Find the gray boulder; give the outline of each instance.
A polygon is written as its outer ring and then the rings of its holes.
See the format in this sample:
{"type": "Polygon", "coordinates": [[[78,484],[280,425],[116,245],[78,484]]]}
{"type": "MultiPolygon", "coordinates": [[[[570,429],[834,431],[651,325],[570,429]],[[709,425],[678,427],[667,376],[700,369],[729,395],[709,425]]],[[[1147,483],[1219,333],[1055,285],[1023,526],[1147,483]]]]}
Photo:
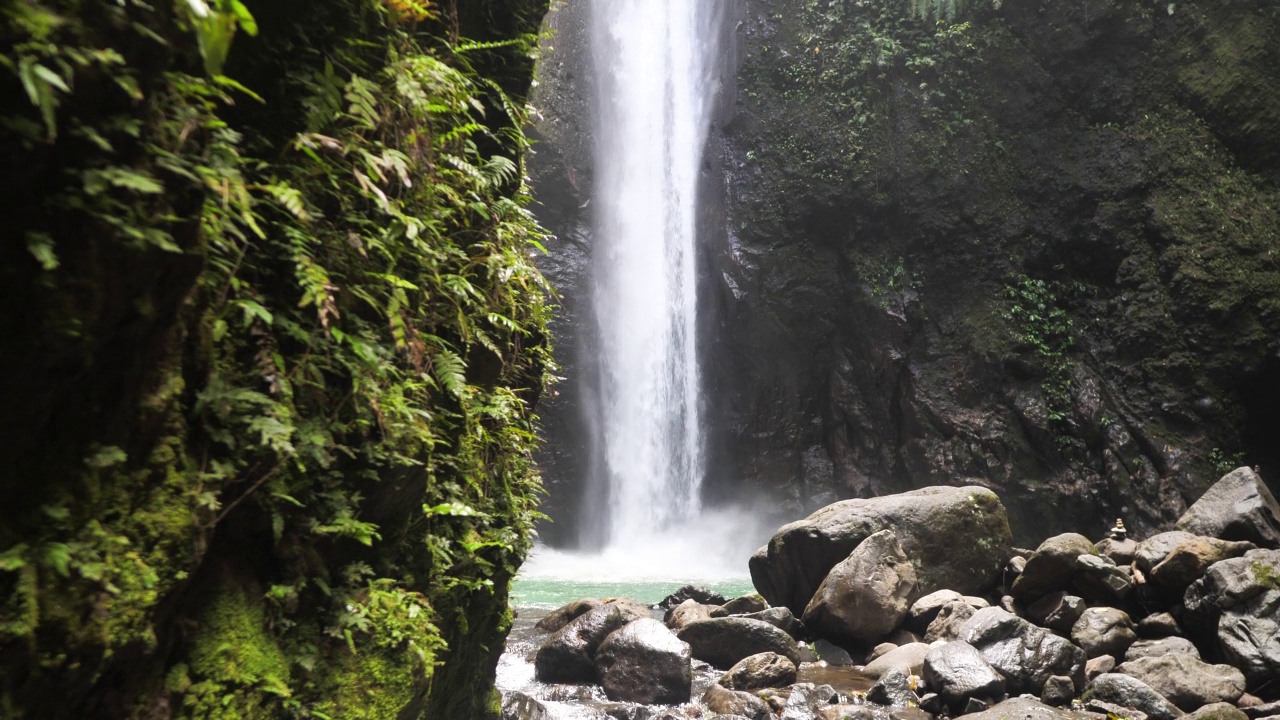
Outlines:
{"type": "Polygon", "coordinates": [[[966,720],[1100,720],[1100,715],[1049,706],[1033,698],[1021,697],[1013,697],[997,704],[984,711],[966,715],[966,720]]]}
{"type": "Polygon", "coordinates": [[[877,658],[863,668],[863,673],[869,677],[877,679],[889,670],[900,670],[909,675],[921,675],[925,658],[930,650],[930,645],[923,643],[911,643],[899,647],[877,658]]]}
{"type": "Polygon", "coordinates": [[[1160,638],[1172,636],[1180,636],[1182,632],[1177,620],[1171,613],[1163,612],[1150,615],[1142,619],[1138,624],[1138,635],[1144,638],[1160,638]]]}
{"type": "Polygon", "coordinates": [[[890,670],[880,676],[876,683],[867,692],[867,700],[882,705],[896,707],[903,707],[918,706],[919,698],[913,689],[908,675],[900,670],[890,670]]]}
{"type": "Polygon", "coordinates": [[[1173,596],[1180,597],[1189,585],[1203,575],[1210,566],[1223,560],[1243,556],[1247,551],[1257,548],[1253,543],[1242,541],[1228,541],[1209,537],[1193,536],[1179,543],[1156,565],[1150,570],[1149,577],[1151,581],[1173,596]]]}
{"type": "Polygon", "coordinates": [[[773,720],[774,716],[768,705],[758,697],[748,692],[731,690],[716,684],[712,684],[703,695],[701,701],[711,712],[723,715],[738,716],[753,720],[773,720]]]}
{"type": "Polygon", "coordinates": [[[978,611],[973,606],[963,600],[949,603],[942,607],[938,614],[929,626],[924,638],[925,642],[932,643],[938,640],[948,641],[958,639],[961,626],[978,611]]]}
{"type": "Polygon", "coordinates": [[[1075,533],[1067,533],[1051,537],[1042,542],[1033,555],[1029,558],[1023,571],[1011,586],[1010,593],[1015,599],[1026,602],[1032,601],[1050,593],[1068,588],[1079,556],[1093,554],[1095,547],[1085,536],[1075,533]]]}
{"type": "Polygon", "coordinates": [[[799,639],[805,634],[805,627],[791,612],[788,608],[782,607],[768,608],[762,611],[738,615],[738,617],[763,621],[782,629],[794,638],[799,639]]]}
{"type": "Polygon", "coordinates": [[[1259,687],[1280,674],[1280,550],[1250,550],[1244,557],[1225,560],[1211,566],[1204,576],[1188,587],[1183,601],[1190,619],[1188,629],[1205,628],[1217,629],[1212,638],[1217,641],[1224,659],[1244,672],[1251,688],[1259,687]]]}
{"type": "Polygon", "coordinates": [[[1280,548],[1280,505],[1257,473],[1247,467],[1241,467],[1224,476],[1191,506],[1177,522],[1176,528],[1197,534],[1229,540],[1249,541],[1266,548],[1280,548]]]}
{"type": "Polygon", "coordinates": [[[1088,660],[1085,667],[1085,673],[1087,681],[1091,681],[1100,675],[1113,671],[1117,663],[1115,657],[1108,655],[1102,655],[1088,660]]]}
{"type": "Polygon", "coordinates": [[[1133,587],[1133,580],[1128,569],[1117,566],[1111,559],[1100,555],[1084,554],[1077,557],[1075,569],[1072,579],[1072,586],[1088,601],[1096,603],[1109,603],[1126,600],[1133,587]]]}
{"type": "Polygon", "coordinates": [[[689,599],[669,610],[664,620],[666,626],[674,630],[678,630],[688,624],[696,621],[710,619],[710,613],[716,606],[702,604],[692,599],[689,599]]]}
{"type": "Polygon", "coordinates": [[[720,669],[728,669],[746,657],[764,652],[774,652],[786,657],[798,665],[801,660],[800,650],[794,639],[783,630],[763,621],[736,617],[706,619],[690,623],[679,630],[677,636],[691,646],[693,656],[720,669]]]}
{"type": "Polygon", "coordinates": [[[820,585],[805,609],[802,620],[807,628],[822,636],[839,641],[866,642],[877,640],[888,634],[901,623],[916,595],[917,581],[915,569],[892,530],[883,530],[869,536],[844,560],[834,566],[820,585]]]}
{"type": "Polygon", "coordinates": [[[920,594],[948,588],[964,593],[979,593],[994,584],[1010,553],[1011,536],[1004,507],[994,493],[982,487],[930,487],[897,495],[840,501],[779,529],[766,547],[751,557],[750,568],[754,585],[772,606],[787,606],[795,613],[801,614],[832,567],[843,560],[867,537],[882,530],[893,529],[907,555],[915,559],[920,594]]]}
{"type": "Polygon", "coordinates": [[[1119,539],[1108,537],[1098,542],[1095,546],[1098,553],[1109,558],[1119,566],[1126,566],[1133,562],[1137,551],[1138,543],[1131,538],[1119,539]]]}
{"type": "Polygon", "coordinates": [[[1070,676],[1078,689],[1084,687],[1084,665],[1086,660],[1084,651],[1067,640],[1038,627],[999,608],[986,608],[979,611],[964,624],[960,639],[976,647],[988,663],[1006,677],[1009,692],[1013,694],[1028,693],[1039,696],[1048,677],[1055,675],[1070,676]]]}
{"type": "Polygon", "coordinates": [[[730,690],[751,690],[770,687],[784,687],[795,682],[797,673],[797,665],[786,657],[772,652],[766,652],[746,657],[737,663],[718,680],[719,684],[730,690]]]}
{"type": "Polygon", "coordinates": [[[713,609],[711,613],[711,617],[719,617],[738,616],[763,611],[770,607],[769,603],[758,593],[752,593],[747,595],[732,599],[713,609]]]}
{"type": "Polygon", "coordinates": [[[594,683],[597,678],[594,657],[597,649],[610,634],[636,619],[625,612],[623,607],[611,603],[596,608],[576,618],[551,635],[538,650],[535,659],[535,673],[538,680],[549,683],[594,683]]]}
{"type": "Polygon", "coordinates": [[[1087,698],[1082,699],[1083,708],[1091,713],[1096,713],[1101,716],[1105,716],[1109,720],[1149,720],[1147,714],[1139,710],[1126,707],[1097,698],[1087,698]]]}
{"type": "Polygon", "coordinates": [[[904,623],[906,628],[915,632],[924,633],[943,607],[952,602],[964,602],[962,594],[952,590],[944,589],[930,593],[919,598],[911,605],[904,623]]]}
{"type": "Polygon", "coordinates": [[[1126,660],[1134,660],[1149,657],[1158,657],[1169,654],[1185,654],[1200,659],[1200,652],[1191,641],[1181,637],[1167,637],[1156,639],[1145,639],[1136,641],[1130,645],[1124,656],[1126,660]]]}
{"type": "Polygon", "coordinates": [[[1063,676],[1051,676],[1046,682],[1040,697],[1042,703],[1054,706],[1064,706],[1069,704],[1075,696],[1075,690],[1074,683],[1071,678],[1063,676]]]}
{"type": "Polygon", "coordinates": [[[811,683],[797,683],[788,688],[788,694],[778,714],[778,720],[811,720],[822,709],[839,700],[837,693],[830,685],[823,684],[819,685],[811,683]]]}
{"type": "Polygon", "coordinates": [[[1116,671],[1139,679],[1184,711],[1190,711],[1211,703],[1220,702],[1234,703],[1245,692],[1245,677],[1238,669],[1226,664],[1211,665],[1189,655],[1176,653],[1155,657],[1149,657],[1126,661],[1117,667],[1116,671]]]}
{"type": "Polygon", "coordinates": [[[700,604],[715,606],[723,605],[726,599],[721,593],[702,586],[687,585],[680,588],[662,600],[657,606],[663,610],[670,610],[688,600],[693,600],[700,604]]]}
{"type": "Polygon", "coordinates": [[[1174,720],[1184,714],[1180,710],[1155,690],[1140,680],[1131,676],[1117,673],[1108,673],[1099,676],[1091,682],[1084,695],[1085,701],[1095,699],[1138,710],[1153,720],[1174,720]]]}
{"type": "Polygon", "coordinates": [[[1127,613],[1119,609],[1106,607],[1087,608],[1071,629],[1071,641],[1083,649],[1089,658],[1105,655],[1116,657],[1123,657],[1127,649],[1137,638],[1133,624],[1127,613]]]}
{"type": "Polygon", "coordinates": [[[1161,562],[1180,544],[1194,539],[1199,536],[1189,532],[1176,530],[1156,534],[1140,542],[1132,564],[1145,575],[1149,575],[1154,567],[1161,562]]]}
{"type": "Polygon", "coordinates": [[[993,668],[976,648],[964,641],[953,641],[931,648],[924,659],[923,676],[928,687],[943,697],[945,701],[953,707],[970,697],[994,699],[1002,697],[1006,689],[1005,677],[993,668]]]}
{"type": "Polygon", "coordinates": [[[1049,628],[1063,634],[1069,634],[1077,621],[1084,612],[1087,606],[1083,598],[1058,591],[1044,596],[1026,607],[1026,617],[1037,625],[1049,628]]]}
{"type": "Polygon", "coordinates": [[[678,704],[690,701],[692,684],[691,653],[689,645],[681,641],[657,619],[647,618],[632,621],[606,638],[597,651],[595,661],[601,684],[610,700],[646,704],[678,704]]]}
{"type": "Polygon", "coordinates": [[[1244,711],[1229,703],[1212,703],[1185,715],[1183,720],[1250,720],[1244,711]]]}
{"type": "Polygon", "coordinates": [[[570,602],[553,611],[543,618],[535,625],[535,629],[547,632],[556,632],[573,620],[602,605],[603,601],[591,598],[587,598],[570,602]]]}

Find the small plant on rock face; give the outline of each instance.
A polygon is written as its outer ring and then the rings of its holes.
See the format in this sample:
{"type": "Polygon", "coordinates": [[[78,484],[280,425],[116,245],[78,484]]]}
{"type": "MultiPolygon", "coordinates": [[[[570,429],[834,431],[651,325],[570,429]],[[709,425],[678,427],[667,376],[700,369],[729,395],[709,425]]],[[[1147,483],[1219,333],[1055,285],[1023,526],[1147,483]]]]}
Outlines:
{"type": "Polygon", "coordinates": [[[1073,384],[1066,354],[1074,345],[1073,321],[1060,306],[1052,285],[1042,280],[1022,276],[1012,280],[1005,288],[1005,295],[1011,305],[1004,315],[1005,319],[1015,323],[1018,328],[1018,338],[1036,357],[1046,374],[1041,386],[1049,409],[1049,420],[1056,422],[1065,420],[1073,384]]]}
{"type": "Polygon", "coordinates": [[[1245,464],[1243,453],[1228,453],[1219,447],[1215,447],[1209,452],[1208,461],[1214,472],[1218,475],[1224,475],[1245,464]]]}

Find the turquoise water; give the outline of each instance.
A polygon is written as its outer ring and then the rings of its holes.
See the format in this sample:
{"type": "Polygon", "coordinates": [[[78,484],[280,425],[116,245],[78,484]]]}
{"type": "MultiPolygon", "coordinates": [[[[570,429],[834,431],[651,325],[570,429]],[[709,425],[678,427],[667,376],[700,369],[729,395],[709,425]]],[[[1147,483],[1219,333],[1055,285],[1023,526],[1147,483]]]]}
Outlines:
{"type": "Polygon", "coordinates": [[[721,579],[702,581],[660,580],[656,579],[634,580],[610,580],[604,579],[574,580],[559,578],[517,577],[512,589],[511,604],[516,607],[554,609],[572,601],[584,598],[596,598],[625,597],[651,604],[657,603],[685,584],[697,584],[722,593],[727,599],[756,592],[749,579],[721,579]]]}

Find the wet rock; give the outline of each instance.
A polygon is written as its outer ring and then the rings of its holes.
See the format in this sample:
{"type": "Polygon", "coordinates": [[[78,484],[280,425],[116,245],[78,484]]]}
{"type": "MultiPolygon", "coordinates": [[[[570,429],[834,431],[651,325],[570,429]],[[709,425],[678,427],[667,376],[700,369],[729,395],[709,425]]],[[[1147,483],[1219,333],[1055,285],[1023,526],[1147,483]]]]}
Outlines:
{"type": "Polygon", "coordinates": [[[1017,600],[1032,601],[1049,593],[1065,589],[1069,586],[1079,556],[1093,554],[1094,546],[1086,537],[1077,533],[1065,533],[1046,539],[1029,559],[1023,571],[1011,587],[1011,593],[1017,600]]]}
{"type": "Polygon", "coordinates": [[[1164,560],[1179,544],[1196,539],[1197,535],[1184,531],[1176,530],[1156,534],[1140,542],[1132,564],[1145,575],[1149,575],[1154,567],[1164,560]]]}
{"type": "Polygon", "coordinates": [[[1087,607],[1084,599],[1074,595],[1070,595],[1063,591],[1058,591],[1044,596],[1030,605],[1026,609],[1026,617],[1033,622],[1061,633],[1068,634],[1087,607]]]}
{"type": "Polygon", "coordinates": [[[919,598],[911,605],[904,622],[906,627],[914,632],[924,633],[942,608],[944,606],[952,602],[965,602],[961,594],[952,590],[943,589],[930,593],[919,598]]]}
{"type": "Polygon", "coordinates": [[[816,720],[892,720],[889,709],[873,704],[833,704],[819,710],[816,716],[816,720]]]}
{"type": "Polygon", "coordinates": [[[1097,555],[1085,554],[1077,557],[1072,583],[1073,587],[1088,601],[1100,603],[1107,603],[1125,600],[1132,590],[1133,580],[1127,568],[1118,567],[1111,559],[1097,555]]]}
{"type": "Polygon", "coordinates": [[[546,706],[536,699],[524,693],[516,692],[510,694],[503,699],[502,710],[502,720],[552,720],[552,716],[546,706]]]}
{"type": "Polygon", "coordinates": [[[975,647],[964,641],[954,641],[931,648],[924,660],[923,676],[928,687],[943,697],[945,701],[953,706],[969,697],[1000,698],[1006,690],[1006,682],[1004,676],[990,665],[975,647]]]}
{"type": "Polygon", "coordinates": [[[786,657],[773,652],[767,652],[749,656],[738,662],[718,680],[719,684],[730,690],[751,690],[772,687],[785,687],[795,682],[797,671],[796,664],[786,657]]]}
{"type": "Polygon", "coordinates": [[[820,638],[812,642],[813,652],[823,661],[830,665],[839,666],[850,666],[856,664],[846,650],[826,640],[820,638]]]}
{"type": "Polygon", "coordinates": [[[545,641],[537,652],[535,659],[535,673],[538,680],[549,683],[563,683],[596,682],[596,675],[594,657],[597,649],[609,635],[635,619],[624,612],[622,607],[615,605],[602,605],[571,621],[545,641]]]}
{"type": "Polygon", "coordinates": [[[1060,707],[1070,704],[1075,695],[1075,687],[1071,678],[1064,676],[1051,676],[1046,682],[1040,696],[1041,702],[1053,706],[1060,707]]]}
{"type": "Polygon", "coordinates": [[[702,620],[710,619],[714,606],[702,604],[690,598],[669,611],[666,616],[664,621],[667,627],[677,631],[690,623],[702,620]]]}
{"type": "Polygon", "coordinates": [[[1222,702],[1209,704],[1185,715],[1183,720],[1250,720],[1244,711],[1229,703],[1222,702]]]}
{"type": "Polygon", "coordinates": [[[1262,718],[1280,715],[1280,700],[1269,702],[1264,702],[1255,696],[1246,694],[1239,699],[1236,704],[1249,718],[1254,719],[1262,718]]]}
{"type": "Polygon", "coordinates": [[[568,603],[553,611],[543,618],[535,625],[535,629],[547,632],[555,632],[561,629],[571,621],[602,605],[603,601],[591,598],[585,598],[568,603]]]}
{"type": "Polygon", "coordinates": [[[1032,698],[1022,697],[1013,697],[997,704],[984,711],[965,716],[970,720],[1100,720],[1097,715],[1046,705],[1032,698]]]}
{"type": "Polygon", "coordinates": [[[1243,556],[1247,551],[1257,548],[1252,542],[1226,541],[1208,537],[1193,536],[1179,543],[1157,564],[1152,568],[1149,574],[1151,581],[1173,596],[1180,597],[1189,585],[1203,575],[1210,566],[1223,560],[1243,556]]]}
{"type": "Polygon", "coordinates": [[[1149,657],[1158,657],[1169,654],[1185,654],[1200,659],[1200,652],[1191,641],[1181,637],[1168,637],[1151,640],[1144,639],[1136,641],[1129,646],[1124,656],[1126,660],[1134,660],[1149,657]]]}
{"type": "Polygon", "coordinates": [[[1083,701],[1083,707],[1088,711],[1106,716],[1110,720],[1114,718],[1122,720],[1148,720],[1147,714],[1139,710],[1102,700],[1098,698],[1090,698],[1083,701]]]}
{"type": "Polygon", "coordinates": [[[758,592],[729,600],[711,612],[711,617],[720,617],[737,616],[760,612],[769,608],[769,604],[758,592]]]}
{"type": "Polygon", "coordinates": [[[724,715],[739,716],[752,720],[773,720],[773,713],[765,702],[751,693],[740,691],[730,690],[714,683],[707,690],[702,697],[701,701],[712,712],[724,715]]]}
{"type": "Polygon", "coordinates": [[[925,642],[932,643],[939,640],[948,641],[958,639],[960,629],[968,619],[978,611],[971,605],[963,600],[949,603],[942,607],[933,621],[929,626],[924,638],[925,642]]]}
{"type": "Polygon", "coordinates": [[[1126,566],[1132,563],[1136,554],[1138,543],[1131,538],[1117,539],[1108,537],[1096,543],[1096,549],[1099,554],[1107,557],[1120,566],[1126,566]]]}
{"type": "Polygon", "coordinates": [[[1215,564],[1198,580],[1187,589],[1184,600],[1187,612],[1193,619],[1188,626],[1190,630],[1216,628],[1215,636],[1224,660],[1243,671],[1251,688],[1258,688],[1280,674],[1280,550],[1250,550],[1244,557],[1225,560],[1215,564]]]}
{"type": "Polygon", "coordinates": [[[654,618],[653,609],[647,604],[631,598],[610,598],[603,601],[605,605],[610,605],[619,608],[627,618],[632,619],[654,618]]]}
{"type": "Polygon", "coordinates": [[[868,676],[877,679],[889,670],[896,669],[910,675],[921,675],[923,667],[924,660],[930,649],[930,645],[923,643],[910,643],[889,652],[863,667],[863,672],[868,676]]]}
{"type": "Polygon", "coordinates": [[[971,697],[966,700],[962,709],[959,714],[968,715],[977,714],[987,710],[991,707],[990,703],[981,699],[975,697],[971,697]]]}
{"type": "Polygon", "coordinates": [[[1167,612],[1151,614],[1138,622],[1137,630],[1140,637],[1150,639],[1182,635],[1181,630],[1175,617],[1167,612]]]}
{"type": "Polygon", "coordinates": [[[844,560],[834,566],[820,585],[805,609],[802,620],[807,628],[820,635],[837,640],[870,642],[884,637],[900,624],[916,594],[917,582],[915,568],[892,531],[885,530],[870,535],[844,560]]]}
{"type": "Polygon", "coordinates": [[[1038,696],[1048,678],[1054,675],[1064,675],[1072,678],[1078,688],[1084,686],[1085,652],[1066,640],[998,608],[986,608],[979,611],[965,623],[961,631],[961,639],[977,648],[985,660],[1006,678],[1008,690],[1011,694],[1028,693],[1038,696]]]}
{"type": "Polygon", "coordinates": [[[1176,528],[1196,534],[1224,539],[1249,541],[1266,548],[1280,548],[1280,505],[1257,473],[1247,467],[1241,467],[1224,476],[1191,506],[1177,522],[1176,528]]]}
{"type": "Polygon", "coordinates": [[[758,620],[768,623],[783,630],[797,640],[801,639],[806,633],[806,628],[791,612],[787,607],[777,607],[755,612],[737,615],[739,617],[758,620]]]}
{"type": "Polygon", "coordinates": [[[689,645],[681,641],[662,623],[652,618],[634,620],[608,636],[596,653],[595,662],[601,684],[610,700],[649,704],[677,704],[690,701],[692,685],[691,652],[689,645]]]}
{"type": "Polygon", "coordinates": [[[778,530],[765,548],[752,557],[750,565],[752,581],[772,606],[784,605],[801,614],[830,570],[844,559],[866,538],[881,530],[892,528],[907,555],[915,559],[919,592],[928,593],[945,587],[964,593],[981,592],[995,582],[1008,557],[1011,538],[1004,509],[994,492],[978,487],[932,487],[896,495],[842,501],[826,507],[797,522],[791,523],[778,530]]]}
{"type": "Polygon", "coordinates": [[[1132,676],[1142,681],[1184,711],[1193,710],[1207,704],[1218,702],[1234,702],[1245,692],[1245,677],[1238,669],[1226,664],[1211,665],[1187,654],[1169,654],[1157,657],[1149,657],[1126,661],[1116,668],[1116,672],[1132,676]]]}
{"type": "Polygon", "coordinates": [[[778,720],[809,720],[814,717],[819,710],[839,702],[839,698],[835,690],[829,685],[817,685],[810,683],[798,683],[790,687],[786,702],[779,714],[778,720]]]}
{"type": "Polygon", "coordinates": [[[944,698],[939,694],[935,692],[928,692],[920,697],[919,707],[932,715],[938,715],[946,712],[947,708],[944,698]]]}
{"type": "Polygon", "coordinates": [[[903,707],[918,704],[919,699],[912,686],[908,675],[900,670],[892,669],[882,674],[874,686],[868,690],[866,698],[870,701],[881,705],[903,707]]]}
{"type": "Polygon", "coordinates": [[[1119,673],[1108,673],[1099,676],[1091,682],[1084,695],[1085,700],[1099,700],[1138,710],[1142,712],[1153,720],[1174,720],[1184,713],[1155,690],[1137,678],[1119,673]]]}
{"type": "Polygon", "coordinates": [[[900,647],[892,642],[885,642],[877,645],[869,652],[863,664],[868,664],[888,653],[900,647]]]}
{"type": "Polygon", "coordinates": [[[664,598],[657,606],[663,610],[670,610],[688,600],[692,600],[703,605],[719,606],[725,603],[725,597],[720,593],[705,587],[692,585],[686,585],[664,598]]]}
{"type": "Polygon", "coordinates": [[[1115,657],[1108,655],[1102,655],[1088,660],[1085,667],[1085,673],[1087,681],[1091,681],[1102,674],[1112,672],[1117,663],[1115,657]]]}
{"type": "Polygon", "coordinates": [[[1071,629],[1071,639],[1074,644],[1084,649],[1088,658],[1106,655],[1123,658],[1126,650],[1137,638],[1132,622],[1127,613],[1119,609],[1106,607],[1087,608],[1071,629]]]}
{"type": "Polygon", "coordinates": [[[984,598],[972,595],[966,595],[961,597],[965,603],[976,609],[980,609],[990,607],[991,603],[984,598]]]}
{"type": "Polygon", "coordinates": [[[728,669],[748,656],[764,652],[777,652],[797,664],[801,661],[800,650],[794,639],[784,631],[764,621],[735,617],[705,619],[690,623],[679,630],[677,636],[691,646],[693,656],[721,669],[728,669]]]}

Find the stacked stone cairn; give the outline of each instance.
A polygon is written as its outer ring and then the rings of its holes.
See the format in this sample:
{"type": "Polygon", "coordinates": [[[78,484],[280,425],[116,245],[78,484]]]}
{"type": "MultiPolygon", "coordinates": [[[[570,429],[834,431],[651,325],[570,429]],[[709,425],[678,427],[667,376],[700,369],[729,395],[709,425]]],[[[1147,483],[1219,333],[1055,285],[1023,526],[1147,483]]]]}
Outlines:
{"type": "MultiPolygon", "coordinates": [[[[599,711],[600,719],[917,720],[964,715],[983,720],[1280,720],[1280,506],[1255,471],[1242,467],[1224,476],[1179,519],[1174,529],[1138,541],[1129,537],[1121,519],[1099,543],[1074,533],[1049,537],[1033,550],[1014,550],[1005,509],[993,493],[980,487],[933,487],[893,496],[841,501],[781,528],[749,563],[758,594],[727,601],[704,589],[685,587],[664,602],[665,622],[636,602],[584,600],[563,607],[539,623],[550,635],[536,653],[536,676],[545,683],[598,683],[614,706],[599,711]],[[710,679],[699,684],[695,668],[710,679]]],[[[524,705],[508,705],[506,718],[533,718],[524,705]]]]}

